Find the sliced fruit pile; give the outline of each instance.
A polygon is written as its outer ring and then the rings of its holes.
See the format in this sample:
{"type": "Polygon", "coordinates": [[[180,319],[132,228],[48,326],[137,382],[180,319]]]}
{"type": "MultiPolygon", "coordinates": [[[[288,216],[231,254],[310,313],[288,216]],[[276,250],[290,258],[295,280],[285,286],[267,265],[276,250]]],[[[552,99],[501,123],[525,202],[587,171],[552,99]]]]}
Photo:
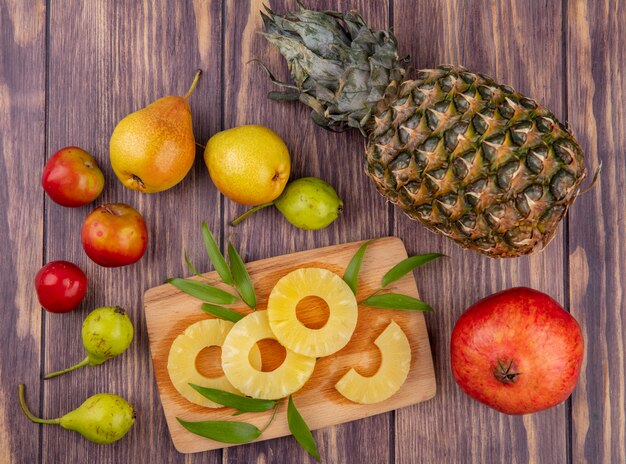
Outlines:
{"type": "Polygon", "coordinates": [[[273,339],[283,343],[272,331],[268,320],[267,311],[257,311],[247,316],[235,324],[232,330],[227,336],[222,349],[222,367],[227,378],[246,395],[256,398],[265,399],[278,399],[283,398],[299,390],[311,376],[316,362],[315,358],[299,354],[286,347],[286,355],[282,364],[274,370],[269,372],[263,372],[253,366],[249,360],[249,353],[255,347],[257,342],[266,339],[273,339]]]}
{"type": "MultiPolygon", "coordinates": [[[[196,366],[196,358],[203,349],[214,346],[222,347],[226,337],[234,325],[232,322],[218,319],[211,319],[197,322],[186,328],[184,332],[177,337],[172,344],[168,359],[168,371],[173,384],[177,391],[190,402],[203,406],[213,408],[218,408],[223,406],[207,399],[188,384],[193,384],[209,388],[213,388],[235,393],[240,393],[224,375],[217,377],[207,377],[200,373],[196,366]]],[[[255,369],[261,369],[261,356],[258,348],[255,344],[249,351],[249,361],[255,369]]]]}
{"type": "MultiPolygon", "coordinates": [[[[254,284],[241,257],[232,243],[228,243],[228,256],[222,254],[212,233],[203,221],[202,234],[208,256],[223,285],[214,286],[215,280],[198,272],[185,253],[186,264],[196,277],[191,279],[169,278],[166,282],[202,302],[200,310],[217,318],[203,321],[190,325],[171,345],[168,362],[168,374],[173,385],[188,401],[202,406],[235,408],[235,414],[273,411],[267,423],[261,428],[247,422],[228,420],[189,421],[181,417],[176,417],[179,424],[191,433],[224,443],[248,443],[258,439],[272,423],[282,401],[287,401],[287,423],[294,438],[313,457],[319,461],[317,446],[308,426],[296,407],[292,395],[301,389],[313,374],[317,359],[335,354],[348,344],[356,330],[359,306],[407,311],[432,311],[428,304],[412,296],[391,292],[391,285],[421,266],[444,255],[437,253],[415,255],[402,260],[383,275],[377,289],[357,303],[360,270],[368,247],[374,240],[362,243],[347,265],[342,277],[326,269],[314,267],[298,268],[280,278],[268,296],[267,310],[258,310],[254,284]],[[210,346],[221,346],[222,376],[210,378],[199,372],[195,361],[201,351],[210,346]],[[284,350],[284,356],[278,367],[268,366],[259,356],[259,342],[274,339],[284,350]],[[319,305],[311,305],[310,298],[322,300],[327,308],[326,321],[320,321],[319,305]],[[238,302],[247,306],[251,313],[245,316],[227,306],[238,302]],[[305,313],[318,315],[317,321],[307,323],[305,313]]],[[[411,348],[406,335],[396,321],[390,320],[374,342],[382,355],[382,360],[376,373],[365,377],[349,366],[335,387],[345,398],[356,403],[369,404],[384,401],[396,393],[406,381],[411,364],[411,348]]]]}
{"type": "MultiPolygon", "coordinates": [[[[175,388],[190,402],[212,408],[222,406],[209,400],[189,384],[237,393],[259,399],[274,400],[284,398],[300,390],[312,375],[317,358],[334,354],[349,342],[355,330],[358,316],[358,305],[352,289],[340,276],[328,270],[319,268],[301,268],[291,272],[280,279],[270,294],[267,310],[253,312],[235,323],[213,319],[193,324],[177,337],[171,347],[168,362],[168,373],[175,388]],[[297,304],[309,295],[324,299],[329,309],[328,321],[320,328],[314,329],[307,327],[297,318],[297,304]],[[210,379],[199,373],[195,365],[197,355],[207,346],[222,346],[221,365],[225,376],[210,379]],[[257,341],[275,339],[286,349],[286,356],[280,366],[269,372],[262,371],[257,341]]],[[[336,385],[337,390],[350,401],[367,404],[383,401],[397,392],[407,378],[411,359],[411,351],[407,337],[397,324],[392,321],[375,342],[382,354],[381,366],[373,377],[364,377],[351,368],[336,385]]]]}

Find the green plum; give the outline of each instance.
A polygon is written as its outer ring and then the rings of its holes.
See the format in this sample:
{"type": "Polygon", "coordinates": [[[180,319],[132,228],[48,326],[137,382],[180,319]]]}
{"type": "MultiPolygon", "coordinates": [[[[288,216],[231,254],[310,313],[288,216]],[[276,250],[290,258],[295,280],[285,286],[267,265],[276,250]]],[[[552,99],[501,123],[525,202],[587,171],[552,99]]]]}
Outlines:
{"type": "Polygon", "coordinates": [[[110,444],[122,438],[135,422],[135,411],[132,405],[118,395],[106,393],[102,393],[91,396],[76,409],[57,419],[42,419],[33,415],[25,404],[24,385],[19,384],[19,397],[20,405],[25,415],[34,423],[59,425],[65,429],[75,431],[79,433],[92,442],[99,444],[110,444]]]}
{"type": "Polygon", "coordinates": [[[101,364],[107,360],[122,353],[129,347],[134,335],[133,325],[124,309],[118,306],[108,306],[95,309],[85,318],[82,328],[82,339],[87,355],[82,361],[68,368],[48,374],[44,378],[49,379],[84,366],[95,366],[101,364]]]}
{"type": "Polygon", "coordinates": [[[257,206],[251,209],[230,223],[236,225],[252,213],[268,206],[274,205],[292,225],[305,230],[318,230],[326,227],[336,220],[342,210],[343,203],[332,186],[323,180],[315,177],[303,177],[288,183],[281,195],[274,201],[257,206]]]}

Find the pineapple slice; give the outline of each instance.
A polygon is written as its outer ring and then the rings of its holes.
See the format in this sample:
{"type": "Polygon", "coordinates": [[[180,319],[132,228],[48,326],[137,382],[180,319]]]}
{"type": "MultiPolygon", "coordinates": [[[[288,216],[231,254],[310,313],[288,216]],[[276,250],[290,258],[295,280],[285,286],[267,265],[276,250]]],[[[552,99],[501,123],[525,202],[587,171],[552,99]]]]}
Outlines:
{"type": "MultiPolygon", "coordinates": [[[[232,322],[219,319],[201,320],[187,327],[184,332],[177,337],[172,344],[169,352],[167,368],[172,383],[178,392],[186,399],[192,403],[211,408],[224,407],[207,399],[190,386],[190,383],[205,387],[223,390],[237,394],[241,393],[234,388],[225,375],[211,378],[206,377],[199,372],[196,367],[196,359],[198,355],[204,348],[214,346],[222,346],[226,336],[233,326],[232,322]]],[[[253,366],[260,368],[262,363],[259,349],[255,344],[250,353],[250,361],[253,366]]]]}
{"type": "Polygon", "coordinates": [[[331,355],[345,346],[350,339],[356,327],[358,312],[357,302],[352,291],[342,278],[330,271],[318,268],[301,268],[290,273],[280,279],[270,294],[267,308],[270,326],[276,337],[281,344],[297,353],[312,357],[321,357],[331,355]],[[307,327],[298,320],[296,313],[297,304],[306,296],[315,296],[324,299],[329,308],[329,318],[325,325],[318,329],[312,329],[307,327]]]}
{"type": "Polygon", "coordinates": [[[274,370],[269,372],[263,372],[249,361],[249,352],[256,347],[256,343],[265,339],[276,339],[269,326],[267,311],[255,311],[237,322],[226,337],[222,346],[222,368],[229,381],[244,394],[252,397],[271,400],[283,398],[299,390],[311,376],[316,362],[315,358],[298,354],[286,347],[286,356],[282,364],[274,370]]]}
{"type": "Polygon", "coordinates": [[[406,335],[393,320],[374,342],[381,352],[381,364],[376,374],[370,377],[363,377],[352,368],[336,383],[335,388],[346,398],[356,403],[367,404],[377,403],[386,400],[399,390],[406,380],[410,368],[411,356],[411,349],[406,335]]]}

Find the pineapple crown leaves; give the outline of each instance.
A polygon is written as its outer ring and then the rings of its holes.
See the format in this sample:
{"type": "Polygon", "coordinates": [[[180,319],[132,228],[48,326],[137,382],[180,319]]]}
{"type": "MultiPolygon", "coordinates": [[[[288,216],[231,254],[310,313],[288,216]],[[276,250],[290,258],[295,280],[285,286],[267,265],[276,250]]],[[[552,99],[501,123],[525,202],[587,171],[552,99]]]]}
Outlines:
{"type": "Polygon", "coordinates": [[[401,80],[405,73],[402,65],[405,60],[398,57],[396,39],[391,31],[372,31],[357,11],[343,13],[307,10],[300,2],[300,11],[279,15],[266,6],[265,12],[261,12],[266,31],[263,35],[276,46],[287,61],[295,86],[279,82],[269,73],[273,82],[296,92],[270,93],[270,99],[298,99],[313,109],[312,118],[317,124],[332,130],[343,130],[346,126],[362,129],[369,122],[372,109],[385,95],[385,90],[391,82],[401,80]]]}

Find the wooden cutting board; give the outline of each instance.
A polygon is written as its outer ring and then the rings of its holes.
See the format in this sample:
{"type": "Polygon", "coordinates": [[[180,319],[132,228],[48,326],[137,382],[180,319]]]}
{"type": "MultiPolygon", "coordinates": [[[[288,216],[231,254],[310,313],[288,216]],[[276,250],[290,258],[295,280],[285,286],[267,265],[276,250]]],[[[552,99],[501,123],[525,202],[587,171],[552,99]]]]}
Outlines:
{"type": "MultiPolygon", "coordinates": [[[[318,360],[311,378],[300,391],[294,394],[294,403],[312,430],[346,422],[404,407],[433,398],[436,390],[435,378],[424,314],[420,312],[387,310],[376,308],[360,307],[357,327],[350,342],[339,352],[318,360]],[[380,362],[380,352],[373,342],[392,320],[399,324],[409,339],[412,352],[411,368],[406,381],[399,391],[387,400],[377,404],[361,405],[347,400],[334,389],[335,383],[353,366],[362,375],[374,375],[380,362]]],[[[211,317],[200,309],[202,302],[178,290],[168,283],[145,291],[144,305],[153,363],[160,397],[174,445],[182,453],[191,453],[232,446],[191,434],[178,423],[177,417],[190,421],[213,420],[240,420],[262,427],[268,420],[271,412],[243,414],[233,418],[233,410],[228,408],[212,409],[194,405],[183,398],[172,385],[167,370],[167,359],[172,342],[189,325],[211,317]]],[[[259,310],[264,310],[271,290],[279,279],[291,271],[301,267],[322,267],[341,275],[362,241],[307,251],[246,263],[256,291],[259,310]]],[[[357,302],[361,300],[377,289],[384,273],[408,255],[400,238],[389,237],[376,240],[368,247],[360,274],[357,302]]],[[[282,401],[275,420],[258,440],[265,440],[290,434],[286,417],[286,402],[282,401]]],[[[318,302],[305,299],[299,306],[299,316],[305,324],[322,323],[327,312],[321,308],[318,302]]],[[[264,370],[270,370],[280,364],[280,347],[260,345],[264,370]]],[[[416,283],[412,273],[390,286],[391,291],[418,297],[416,283]]],[[[202,353],[196,361],[201,369],[219,370],[219,359],[209,360],[202,353]]],[[[203,274],[213,284],[226,289],[215,272],[203,274]]],[[[230,306],[246,315],[250,310],[242,304],[230,306]]]]}

